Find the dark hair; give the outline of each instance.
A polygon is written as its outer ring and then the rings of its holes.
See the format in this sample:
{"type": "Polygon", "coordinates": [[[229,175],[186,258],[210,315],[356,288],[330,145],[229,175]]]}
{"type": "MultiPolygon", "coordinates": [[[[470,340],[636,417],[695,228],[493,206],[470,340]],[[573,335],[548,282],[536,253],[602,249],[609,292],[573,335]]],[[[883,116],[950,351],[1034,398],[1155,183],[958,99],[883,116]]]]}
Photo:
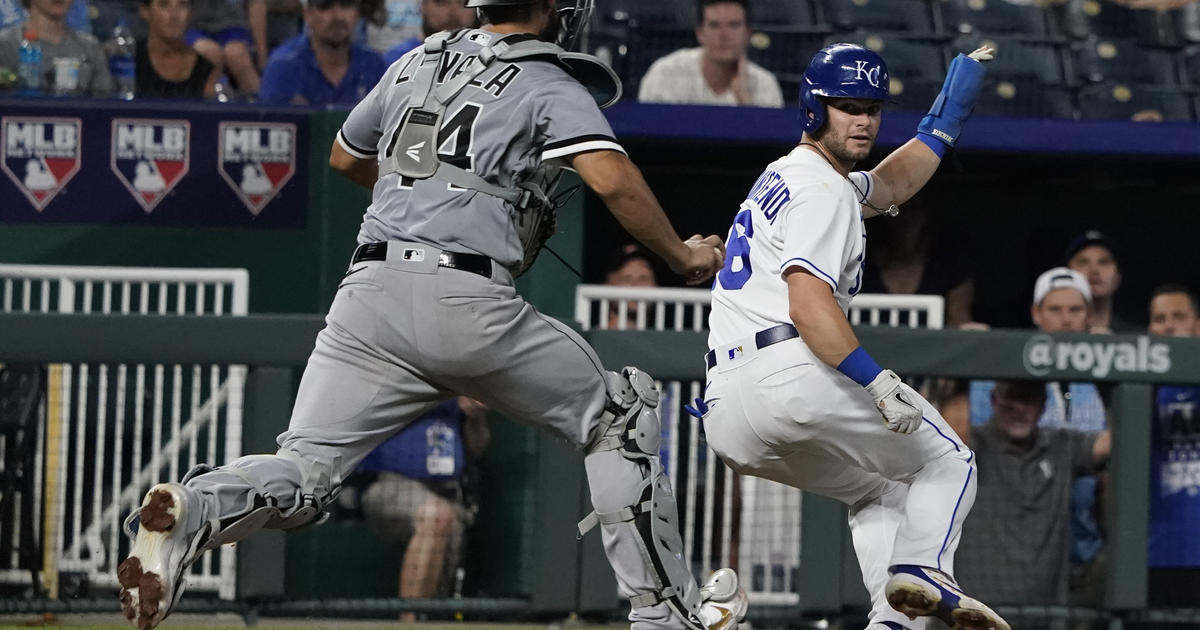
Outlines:
{"type": "Polygon", "coordinates": [[[744,11],[748,22],[750,18],[751,9],[750,4],[750,0],[696,0],[696,25],[701,26],[704,22],[704,12],[708,6],[719,4],[732,3],[740,5],[744,11]]]}
{"type": "Polygon", "coordinates": [[[1200,298],[1195,291],[1182,284],[1176,283],[1167,283],[1157,286],[1152,292],[1150,300],[1152,301],[1161,295],[1179,293],[1186,295],[1195,315],[1200,316],[1200,298]]]}
{"type": "Polygon", "coordinates": [[[612,273],[618,270],[631,260],[639,259],[643,260],[655,271],[655,264],[654,257],[645,249],[641,245],[634,243],[630,243],[623,246],[612,255],[609,260],[606,269],[606,273],[612,273]]]}
{"type": "Polygon", "coordinates": [[[497,24],[523,22],[531,20],[536,12],[543,11],[548,4],[548,0],[541,0],[518,5],[487,6],[479,8],[484,24],[497,24]]]}
{"type": "Polygon", "coordinates": [[[993,392],[998,396],[1003,396],[1007,398],[1022,400],[1035,400],[1044,404],[1046,397],[1046,387],[1043,382],[1035,380],[1021,379],[1017,380],[1000,380],[996,381],[993,392]]]}

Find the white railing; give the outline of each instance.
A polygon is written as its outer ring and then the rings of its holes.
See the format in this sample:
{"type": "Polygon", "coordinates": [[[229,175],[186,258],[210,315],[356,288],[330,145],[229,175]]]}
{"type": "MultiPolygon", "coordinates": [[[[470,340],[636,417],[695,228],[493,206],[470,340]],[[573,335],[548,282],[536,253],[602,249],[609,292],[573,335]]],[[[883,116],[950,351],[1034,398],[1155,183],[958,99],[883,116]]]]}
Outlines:
{"type": "MultiPolygon", "coordinates": [[[[159,481],[177,480],[198,462],[221,464],[240,456],[245,366],[234,365],[50,365],[45,406],[40,413],[33,502],[42,508],[42,520],[34,525],[43,549],[43,581],[48,593],[56,598],[59,572],[81,573],[91,585],[117,588],[115,569],[130,547],[120,527],[125,516],[139,506],[144,491],[159,481]]],[[[118,267],[83,267],[0,264],[0,312],[171,315],[245,315],[248,310],[249,275],[245,269],[186,269],[118,267]]],[[[190,589],[217,593],[223,599],[233,599],[236,587],[236,559],[232,547],[224,547],[197,562],[188,578],[190,589]]],[[[0,583],[27,583],[29,572],[14,558],[0,560],[0,583]]],[[[18,541],[21,515],[17,512],[11,532],[18,541]]]]}
{"type": "MultiPolygon", "coordinates": [[[[729,468],[719,465],[718,457],[706,444],[701,427],[681,407],[701,395],[702,381],[670,381],[660,383],[665,397],[660,409],[663,426],[663,460],[680,505],[685,557],[690,559],[699,577],[723,566],[736,566],[753,602],[763,604],[798,604],[796,581],[800,565],[801,493],[794,488],[755,477],[735,475],[729,468]],[[734,513],[735,504],[740,505],[739,513],[734,513]]],[[[583,329],[614,329],[692,331],[706,331],[710,300],[709,289],[688,289],[579,285],[576,292],[575,317],[583,329]]],[[[857,295],[848,314],[852,323],[897,326],[942,328],[944,300],[939,296],[901,295],[857,295]]]]}

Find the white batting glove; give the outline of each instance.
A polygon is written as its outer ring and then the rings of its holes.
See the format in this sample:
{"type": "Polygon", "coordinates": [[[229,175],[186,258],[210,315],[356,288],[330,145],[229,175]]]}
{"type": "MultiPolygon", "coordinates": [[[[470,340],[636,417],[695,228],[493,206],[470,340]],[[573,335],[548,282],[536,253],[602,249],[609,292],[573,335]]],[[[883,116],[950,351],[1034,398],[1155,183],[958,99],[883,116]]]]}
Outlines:
{"type": "Polygon", "coordinates": [[[912,434],[922,423],[922,411],[920,405],[920,396],[900,379],[893,371],[884,368],[866,387],[876,404],[888,429],[901,434],[912,434]]]}

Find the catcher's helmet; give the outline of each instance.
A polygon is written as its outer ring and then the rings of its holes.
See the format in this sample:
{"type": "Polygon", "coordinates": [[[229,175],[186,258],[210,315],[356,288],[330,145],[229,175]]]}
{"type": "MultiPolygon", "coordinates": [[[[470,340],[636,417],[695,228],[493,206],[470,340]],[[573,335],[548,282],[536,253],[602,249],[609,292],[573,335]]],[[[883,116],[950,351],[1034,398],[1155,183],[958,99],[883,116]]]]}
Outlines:
{"type": "Polygon", "coordinates": [[[889,100],[889,77],[886,63],[876,52],[857,45],[846,43],[835,43],[821,50],[813,58],[804,73],[800,93],[800,107],[805,132],[813,133],[820,129],[826,120],[826,109],[819,97],[847,98],[877,100],[889,100]]]}
{"type": "MultiPolygon", "coordinates": [[[[570,50],[587,26],[594,8],[594,0],[557,0],[557,11],[559,22],[558,34],[555,43],[566,50],[570,50]]],[[[508,6],[530,4],[541,0],[467,0],[465,4],[466,8],[477,8],[493,6],[508,6]]]]}

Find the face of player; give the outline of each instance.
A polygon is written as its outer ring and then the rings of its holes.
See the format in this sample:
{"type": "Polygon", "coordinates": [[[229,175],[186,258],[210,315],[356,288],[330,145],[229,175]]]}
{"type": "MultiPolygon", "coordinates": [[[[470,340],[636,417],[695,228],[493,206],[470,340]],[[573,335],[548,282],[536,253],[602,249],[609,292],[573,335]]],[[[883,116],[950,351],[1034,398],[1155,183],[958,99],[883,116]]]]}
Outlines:
{"type": "Polygon", "coordinates": [[[641,258],[631,258],[619,268],[608,274],[607,281],[609,285],[622,286],[631,286],[652,287],[657,286],[654,272],[649,263],[641,258]]]}
{"type": "Polygon", "coordinates": [[[1164,293],[1153,298],[1150,305],[1150,317],[1149,332],[1154,335],[1175,336],[1192,336],[1200,332],[1200,317],[1193,308],[1192,302],[1186,293],[1164,293]]]}
{"type": "Polygon", "coordinates": [[[189,0],[150,0],[149,4],[142,5],[139,12],[147,22],[149,33],[154,37],[169,41],[181,41],[187,28],[190,8],[189,0]]]}
{"type": "Polygon", "coordinates": [[[447,30],[453,30],[473,26],[475,22],[475,9],[465,8],[461,0],[422,0],[421,7],[423,22],[423,32],[430,34],[447,30]]]}
{"type": "Polygon", "coordinates": [[[30,9],[31,13],[36,13],[52,19],[59,20],[65,19],[67,13],[71,4],[71,0],[31,0],[30,5],[30,9]]]}
{"type": "Polygon", "coordinates": [[[854,163],[867,158],[873,146],[881,121],[882,102],[877,100],[831,98],[825,99],[827,115],[827,120],[818,133],[818,140],[833,157],[844,163],[854,163]]]}
{"type": "Polygon", "coordinates": [[[711,61],[726,63],[736,62],[745,55],[749,41],[750,33],[746,12],[742,6],[735,2],[723,2],[704,7],[702,23],[696,28],[696,36],[706,58],[711,61]]]}
{"type": "Polygon", "coordinates": [[[998,384],[992,393],[993,413],[993,420],[1010,439],[1015,442],[1025,441],[1029,439],[1035,434],[1038,421],[1043,411],[1044,405],[1044,398],[1029,395],[1011,390],[1003,384],[998,384]]]}
{"type": "Polygon", "coordinates": [[[1032,319],[1040,331],[1049,333],[1056,332],[1085,332],[1087,328],[1087,316],[1088,312],[1087,303],[1081,292],[1071,288],[1059,288],[1051,291],[1047,294],[1040,304],[1032,306],[1032,319]]]}
{"type": "Polygon", "coordinates": [[[359,17],[358,0],[311,0],[309,6],[305,12],[305,20],[313,41],[332,47],[344,47],[349,45],[353,27],[359,17]]]}
{"type": "Polygon", "coordinates": [[[1090,245],[1083,248],[1073,256],[1068,263],[1068,267],[1083,274],[1088,280],[1093,298],[1108,298],[1118,289],[1120,282],[1120,276],[1115,259],[1109,249],[1102,245],[1090,245]]]}

